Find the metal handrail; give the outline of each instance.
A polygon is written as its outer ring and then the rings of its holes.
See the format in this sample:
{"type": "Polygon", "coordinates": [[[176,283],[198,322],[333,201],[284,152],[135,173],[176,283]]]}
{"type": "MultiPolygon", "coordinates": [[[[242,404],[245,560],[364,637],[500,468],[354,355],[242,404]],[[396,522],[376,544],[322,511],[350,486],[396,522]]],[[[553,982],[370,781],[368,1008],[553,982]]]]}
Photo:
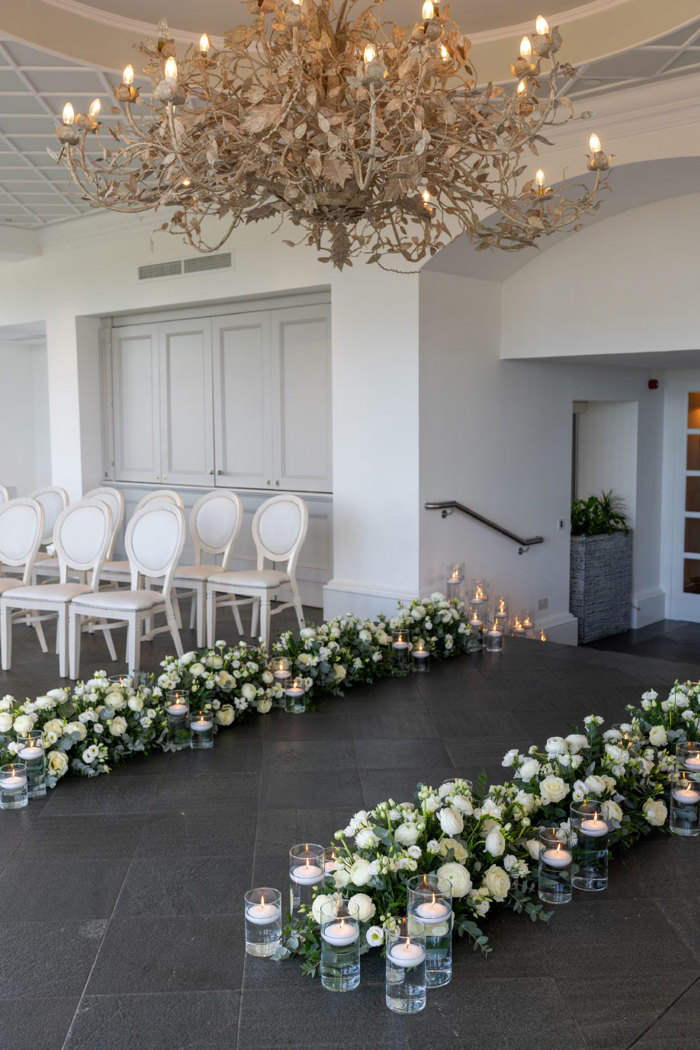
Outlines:
{"type": "Polygon", "coordinates": [[[424,506],[428,510],[441,510],[441,515],[444,519],[455,510],[457,510],[491,528],[515,542],[519,545],[518,554],[523,554],[530,546],[544,543],[543,537],[539,536],[524,539],[473,510],[456,501],[446,501],[444,502],[426,502],[424,506]]]}

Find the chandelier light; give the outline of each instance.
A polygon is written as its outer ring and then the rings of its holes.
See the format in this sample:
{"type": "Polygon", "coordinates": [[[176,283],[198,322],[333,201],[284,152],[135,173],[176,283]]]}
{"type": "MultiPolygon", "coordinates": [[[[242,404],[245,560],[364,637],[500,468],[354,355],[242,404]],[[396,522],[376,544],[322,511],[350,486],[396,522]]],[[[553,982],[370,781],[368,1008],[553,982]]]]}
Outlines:
{"type": "Polygon", "coordinates": [[[313,246],[321,260],[341,269],[361,254],[384,266],[396,255],[415,265],[463,232],[477,248],[520,249],[559,229],[579,228],[581,217],[597,208],[610,163],[596,134],[590,137],[590,184],[547,187],[543,169],[528,178],[528,163],[548,142],[547,128],[566,123],[573,115],[571,103],[561,93],[562,83],[577,72],[556,58],[563,39],[540,15],[532,38],[524,37],[510,72],[515,81],[510,88],[480,84],[470,57],[470,43],[437,0],[424,0],[420,21],[406,29],[380,20],[381,0],[352,15],[359,0],[305,0],[248,0],[252,24],[236,26],[216,49],[206,33],[178,59],[165,21],[159,24],[155,40],[136,45],[154,90],[146,101],[140,96],[130,64],[115,92],[121,118],[114,129],[99,124],[99,99],[84,116],[67,104],[57,135],[63,147],[60,156],[91,205],[128,213],[167,210],[161,229],[181,234],[199,251],[217,251],[238,225],[271,218],[287,219],[302,232],[298,242],[313,246]]]}

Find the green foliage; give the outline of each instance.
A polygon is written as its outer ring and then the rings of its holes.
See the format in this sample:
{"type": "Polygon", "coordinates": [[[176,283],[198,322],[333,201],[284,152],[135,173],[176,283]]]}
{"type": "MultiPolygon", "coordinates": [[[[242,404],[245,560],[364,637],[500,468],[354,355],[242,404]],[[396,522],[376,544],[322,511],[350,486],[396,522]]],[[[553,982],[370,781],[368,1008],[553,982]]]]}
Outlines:
{"type": "Polygon", "coordinates": [[[572,502],[571,515],[571,536],[585,536],[610,535],[618,531],[625,532],[629,531],[626,518],[624,501],[621,496],[614,495],[610,489],[608,492],[603,491],[600,496],[591,495],[587,500],[579,499],[572,502]]]}

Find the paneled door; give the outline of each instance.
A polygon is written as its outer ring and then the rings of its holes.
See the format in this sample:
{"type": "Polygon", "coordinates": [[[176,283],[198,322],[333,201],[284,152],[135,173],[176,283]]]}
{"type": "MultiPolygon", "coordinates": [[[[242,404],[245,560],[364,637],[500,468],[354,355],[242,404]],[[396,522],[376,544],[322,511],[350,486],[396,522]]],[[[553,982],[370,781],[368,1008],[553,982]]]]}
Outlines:
{"type": "Polygon", "coordinates": [[[118,480],[151,484],[160,480],[161,464],[160,408],[159,393],[159,354],[157,325],[136,325],[113,329],[112,334],[112,384],[114,408],[114,475],[118,480]]]}
{"type": "Polygon", "coordinates": [[[672,391],[669,400],[669,422],[675,432],[673,444],[675,462],[672,504],[672,549],[670,618],[700,622],[700,382],[677,381],[676,389],[672,391]]]}
{"type": "Polygon", "coordinates": [[[189,320],[165,322],[159,325],[160,353],[160,399],[162,460],[161,467],[161,481],[167,485],[213,484],[214,466],[213,447],[211,340],[211,321],[207,317],[189,320]]]}

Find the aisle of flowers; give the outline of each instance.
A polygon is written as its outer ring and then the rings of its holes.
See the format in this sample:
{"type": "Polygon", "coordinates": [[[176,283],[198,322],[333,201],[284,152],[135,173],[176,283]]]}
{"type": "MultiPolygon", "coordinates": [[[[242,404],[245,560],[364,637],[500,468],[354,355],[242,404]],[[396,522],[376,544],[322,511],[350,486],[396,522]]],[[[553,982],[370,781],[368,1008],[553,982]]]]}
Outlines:
{"type": "MultiPolygon", "coordinates": [[[[571,801],[597,800],[602,816],[615,831],[615,847],[627,846],[667,821],[666,795],[677,742],[700,737],[700,684],[677,684],[665,700],[651,690],[642,696],[640,707],[628,707],[628,722],[606,729],[600,716],[588,715],[578,730],[530,747],[526,753],[510,749],[501,763],[512,772],[504,784],[472,784],[459,778],[437,786],[418,785],[414,801],[386,800],[372,810],[356,812],[336,835],[336,857],[329,885],[357,898],[364,926],[364,950],[383,944],[385,927],[406,909],[406,880],[413,875],[437,871],[452,883],[455,930],[486,952],[490,946],[480,923],[494,905],[509,907],[535,920],[548,918],[536,898],[537,827],[565,823],[571,801]]],[[[164,659],[162,673],[133,688],[128,680],[120,686],[100,671],[87,682],[51,690],[46,695],[19,703],[9,695],[0,700],[0,758],[7,763],[17,753],[17,737],[31,729],[42,729],[47,753],[47,786],[52,787],[69,772],[94,778],[135,753],[170,749],[165,710],[168,689],[188,690],[192,707],[211,707],[219,730],[257,712],[264,716],[284,694],[284,686],[274,679],[266,654],[242,643],[232,647],[221,642],[209,651],[164,659]]],[[[281,636],[269,657],[287,657],[295,675],[302,675],[310,698],[342,694],[348,687],[407,672],[397,666],[391,639],[409,628],[415,641],[419,636],[435,660],[466,654],[470,631],[463,603],[436,594],[401,608],[397,617],[370,622],[347,616],[281,636]]],[[[281,958],[291,953],[303,955],[305,969],[313,972],[318,956],[318,915],[322,894],[312,912],[286,929],[281,958]]]]}

